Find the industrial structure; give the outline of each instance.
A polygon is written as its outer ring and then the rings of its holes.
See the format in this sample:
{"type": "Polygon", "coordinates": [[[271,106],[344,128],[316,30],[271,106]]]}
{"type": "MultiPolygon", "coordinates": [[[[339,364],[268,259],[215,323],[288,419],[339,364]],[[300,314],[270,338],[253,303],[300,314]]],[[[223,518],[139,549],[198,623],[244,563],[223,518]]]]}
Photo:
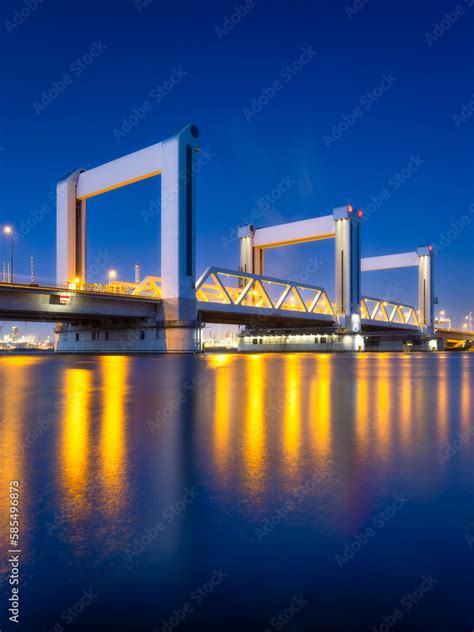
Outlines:
{"type": "Polygon", "coordinates": [[[361,258],[361,222],[363,213],[348,204],[336,207],[326,216],[276,226],[257,228],[251,225],[239,227],[240,263],[235,269],[209,268],[196,279],[195,248],[195,158],[199,141],[199,129],[194,125],[189,125],[175,136],[146,148],[89,170],[79,168],[57,185],[57,282],[55,288],[0,283],[0,318],[56,322],[56,350],[62,352],[193,352],[201,348],[200,334],[203,323],[230,323],[244,326],[240,338],[240,350],[336,350],[361,351],[369,349],[432,350],[442,348],[442,340],[436,338],[434,330],[434,281],[433,252],[431,246],[421,246],[412,252],[361,258]],[[141,278],[138,263],[135,270],[135,282],[110,281],[106,286],[89,283],[87,277],[86,225],[87,199],[143,179],[161,175],[161,276],[141,278]],[[335,239],[335,297],[333,302],[323,287],[265,276],[264,250],[321,239],[335,239]],[[408,266],[418,267],[418,307],[361,295],[361,273],[408,266]]]}

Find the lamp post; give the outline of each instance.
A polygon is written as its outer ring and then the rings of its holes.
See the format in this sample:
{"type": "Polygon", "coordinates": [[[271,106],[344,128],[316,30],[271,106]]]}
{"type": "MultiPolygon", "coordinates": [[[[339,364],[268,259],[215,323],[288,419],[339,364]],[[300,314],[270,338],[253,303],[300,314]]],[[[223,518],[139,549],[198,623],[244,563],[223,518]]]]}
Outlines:
{"type": "Polygon", "coordinates": [[[117,275],[117,272],[114,270],[109,270],[108,275],[108,284],[110,285],[113,279],[115,279],[117,275]]]}
{"type": "Polygon", "coordinates": [[[10,235],[11,239],[11,249],[10,280],[13,285],[14,279],[14,232],[12,227],[8,225],[4,227],[3,231],[5,235],[10,235]]]}
{"type": "Polygon", "coordinates": [[[469,326],[469,331],[472,332],[472,311],[469,311],[465,318],[466,321],[468,321],[467,323],[469,326]]]}

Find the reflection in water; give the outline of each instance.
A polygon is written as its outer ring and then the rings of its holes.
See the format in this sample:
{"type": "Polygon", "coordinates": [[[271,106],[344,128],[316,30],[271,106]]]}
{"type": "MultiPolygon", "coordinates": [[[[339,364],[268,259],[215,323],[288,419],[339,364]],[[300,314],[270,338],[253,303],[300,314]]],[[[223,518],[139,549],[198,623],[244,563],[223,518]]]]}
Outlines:
{"type": "Polygon", "coordinates": [[[112,516],[118,514],[126,500],[127,469],[126,446],[126,413],[128,386],[129,357],[124,356],[105,356],[100,358],[102,373],[102,395],[103,399],[101,432],[99,444],[101,489],[103,498],[103,508],[112,516]]]}
{"type": "Polygon", "coordinates": [[[318,461],[319,471],[327,472],[330,459],[331,433],[331,381],[332,361],[331,356],[325,354],[316,358],[315,369],[315,376],[310,385],[310,405],[311,433],[314,450],[318,461]]]}
{"type": "Polygon", "coordinates": [[[448,374],[447,357],[444,353],[438,357],[437,378],[437,382],[436,386],[437,390],[438,408],[437,412],[438,422],[438,438],[439,446],[442,450],[448,441],[448,424],[449,388],[448,374]]]}
{"type": "Polygon", "coordinates": [[[390,373],[390,360],[383,354],[379,354],[375,356],[375,378],[376,382],[375,389],[375,412],[374,412],[376,445],[379,455],[388,458],[390,450],[390,433],[393,414],[393,409],[396,403],[393,399],[394,395],[392,392],[392,381],[390,373]]]}
{"type": "Polygon", "coordinates": [[[28,430],[26,423],[31,420],[25,415],[25,409],[32,382],[31,370],[34,366],[40,363],[42,359],[38,357],[13,356],[0,359],[0,453],[1,457],[0,478],[0,523],[2,527],[0,531],[0,545],[3,552],[8,551],[8,531],[6,527],[9,521],[9,510],[10,506],[9,491],[10,481],[19,480],[19,486],[21,509],[21,548],[25,550],[25,543],[28,533],[27,511],[28,501],[28,489],[31,483],[26,477],[24,448],[28,430]]]}
{"type": "Polygon", "coordinates": [[[214,368],[214,452],[216,467],[221,478],[227,474],[230,466],[229,460],[233,453],[231,445],[230,447],[231,415],[233,406],[232,389],[232,367],[230,366],[234,358],[230,355],[217,355],[210,358],[209,365],[214,368]]]}
{"type": "Polygon", "coordinates": [[[373,419],[369,417],[369,391],[368,368],[368,363],[369,357],[365,354],[358,354],[356,364],[356,385],[357,391],[355,416],[356,422],[356,436],[359,449],[362,455],[366,456],[370,444],[369,439],[371,432],[370,426],[374,423],[373,419]]]}
{"type": "Polygon", "coordinates": [[[252,492],[260,492],[263,487],[265,456],[265,420],[266,414],[264,397],[266,365],[270,357],[258,354],[245,356],[247,368],[246,379],[247,394],[245,412],[245,421],[243,435],[243,449],[244,471],[246,483],[252,492]]]}
{"type": "Polygon", "coordinates": [[[405,452],[406,452],[410,444],[410,436],[413,431],[413,369],[413,364],[412,359],[408,356],[404,356],[401,360],[402,365],[399,392],[400,406],[399,425],[401,442],[405,452]]]}
{"type": "Polygon", "coordinates": [[[301,412],[301,358],[295,354],[290,354],[285,357],[285,372],[284,381],[285,403],[283,418],[283,448],[285,465],[289,474],[295,476],[298,468],[298,456],[300,445],[302,419],[301,412]]]}
{"type": "Polygon", "coordinates": [[[466,436],[470,436],[474,432],[473,421],[471,415],[471,391],[472,385],[470,382],[470,358],[466,353],[462,359],[461,370],[461,380],[460,387],[461,391],[460,395],[461,409],[461,432],[466,434],[466,436]]]}
{"type": "Polygon", "coordinates": [[[89,434],[90,426],[90,403],[92,387],[92,371],[83,369],[66,369],[64,375],[64,392],[65,402],[62,440],[60,445],[61,481],[65,497],[66,505],[65,510],[70,515],[72,520],[85,519],[85,515],[89,508],[87,501],[87,491],[89,468],[89,457],[91,442],[89,434]]]}

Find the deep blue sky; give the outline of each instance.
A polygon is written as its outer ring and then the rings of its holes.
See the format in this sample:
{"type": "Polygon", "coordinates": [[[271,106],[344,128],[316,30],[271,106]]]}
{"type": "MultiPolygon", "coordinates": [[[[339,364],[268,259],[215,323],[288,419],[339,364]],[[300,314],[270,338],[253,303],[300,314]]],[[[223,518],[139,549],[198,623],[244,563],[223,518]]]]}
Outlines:
{"type": "MultiPolygon", "coordinates": [[[[32,254],[40,277],[55,277],[55,211],[50,196],[61,176],[78,167],[91,167],[161,140],[193,121],[201,129],[202,147],[213,155],[198,175],[198,271],[211,264],[238,267],[238,242],[228,243],[235,226],[256,207],[259,199],[289,177],[291,186],[255,223],[265,225],[325,214],[336,204],[350,202],[363,208],[385,188],[389,198],[366,219],[363,231],[363,254],[367,256],[415,249],[418,244],[435,243],[466,215],[471,222],[441,250],[437,259],[436,292],[441,303],[458,321],[474,306],[472,230],[474,116],[456,124],[453,118],[473,99],[472,75],[474,7],[467,2],[367,2],[356,15],[347,16],[351,1],[248,2],[248,14],[226,34],[215,33],[244,1],[149,3],[117,0],[113,2],[44,0],[18,27],[12,27],[15,12],[25,6],[21,0],[5,0],[1,9],[2,84],[0,145],[0,223],[13,222],[17,228],[48,201],[52,210],[16,243],[16,270],[27,275],[32,254]],[[278,80],[281,88],[256,115],[247,120],[244,111],[278,80]],[[152,110],[119,139],[117,128],[148,100],[152,110]],[[39,112],[36,104],[66,74],[71,80],[60,95],[39,112]],[[325,140],[356,108],[360,114],[335,143],[325,140]],[[157,103],[157,88],[173,77],[182,79],[157,103]],[[93,48],[101,53],[78,74],[77,61],[93,48]],[[314,50],[298,72],[288,69],[305,50],[314,50]],[[393,183],[410,162],[414,168],[409,179],[399,187],[393,183]],[[464,13],[438,27],[434,27],[459,5],[464,13]],[[382,87],[380,98],[367,96],[382,87]]],[[[140,260],[144,273],[159,273],[159,213],[144,221],[143,212],[155,208],[153,202],[159,194],[159,179],[149,180],[89,201],[89,265],[95,261],[100,251],[107,251],[121,278],[132,280],[134,261],[140,260]]],[[[318,264],[309,281],[333,291],[333,243],[322,242],[270,252],[267,272],[275,276],[297,276],[318,264]]],[[[363,291],[378,296],[396,293],[402,300],[416,302],[416,271],[407,270],[363,278],[363,291]]],[[[0,249],[2,262],[8,255],[4,237],[0,249]]]]}

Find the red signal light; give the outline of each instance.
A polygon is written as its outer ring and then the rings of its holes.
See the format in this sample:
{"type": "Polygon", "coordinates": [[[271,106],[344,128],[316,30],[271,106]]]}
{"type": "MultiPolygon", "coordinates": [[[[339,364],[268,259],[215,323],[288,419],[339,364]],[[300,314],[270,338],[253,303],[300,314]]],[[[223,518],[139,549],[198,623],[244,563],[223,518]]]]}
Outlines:
{"type": "Polygon", "coordinates": [[[351,204],[347,205],[347,210],[350,214],[351,213],[353,212],[353,208],[351,204]]]}
{"type": "Polygon", "coordinates": [[[357,212],[357,216],[360,218],[362,218],[363,214],[363,212],[360,208],[357,212]]]}

